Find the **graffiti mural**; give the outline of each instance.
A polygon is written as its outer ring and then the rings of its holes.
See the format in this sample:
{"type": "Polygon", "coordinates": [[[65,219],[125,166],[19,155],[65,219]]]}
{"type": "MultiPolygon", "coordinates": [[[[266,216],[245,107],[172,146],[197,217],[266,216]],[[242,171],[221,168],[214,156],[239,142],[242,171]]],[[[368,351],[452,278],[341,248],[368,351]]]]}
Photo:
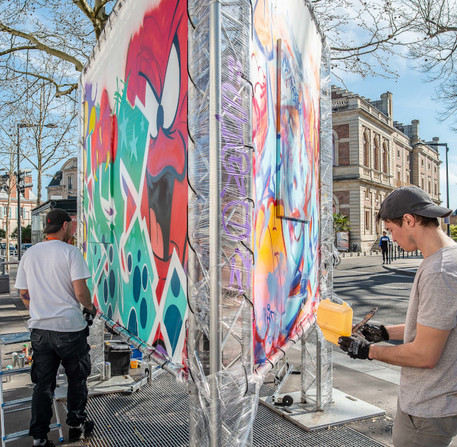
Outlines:
{"type": "Polygon", "coordinates": [[[186,282],[187,240],[187,25],[186,0],[139,0],[134,8],[120,8],[118,12],[122,23],[133,25],[134,29],[112,29],[107,37],[116,51],[97,53],[97,69],[91,70],[90,63],[82,78],[84,127],[83,168],[84,186],[83,190],[84,252],[92,274],[90,286],[95,300],[103,312],[124,326],[131,332],[180,362],[185,341],[185,324],[187,317],[186,282]]]}
{"type": "Polygon", "coordinates": [[[319,120],[321,37],[303,0],[292,0],[285,2],[274,0],[256,0],[254,10],[254,35],[251,62],[251,78],[254,89],[253,107],[254,175],[255,203],[253,237],[254,253],[254,279],[253,292],[255,317],[254,326],[254,351],[256,363],[261,363],[279,348],[301,327],[313,318],[319,295],[319,189],[319,120]],[[279,87],[280,105],[276,100],[279,87]],[[279,109],[279,122],[275,121],[279,109]],[[280,40],[281,51],[277,51],[280,40]]]}

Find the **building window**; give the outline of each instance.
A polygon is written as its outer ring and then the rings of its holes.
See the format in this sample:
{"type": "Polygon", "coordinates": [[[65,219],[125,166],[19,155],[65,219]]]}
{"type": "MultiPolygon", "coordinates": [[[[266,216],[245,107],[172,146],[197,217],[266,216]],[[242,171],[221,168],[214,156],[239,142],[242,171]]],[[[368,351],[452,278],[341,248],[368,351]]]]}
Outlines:
{"type": "Polygon", "coordinates": [[[424,179],[423,177],[421,180],[421,188],[424,189],[424,183],[425,185],[424,179]]]}
{"type": "Polygon", "coordinates": [[[431,183],[429,179],[428,184],[428,191],[427,192],[431,193],[431,183]]]}
{"type": "Polygon", "coordinates": [[[370,228],[371,220],[370,218],[371,214],[369,210],[365,210],[365,227],[366,233],[368,233],[370,232],[370,228]]]}
{"type": "Polygon", "coordinates": [[[435,183],[434,186],[434,191],[435,195],[438,195],[438,190],[437,183],[435,183]]]}
{"type": "Polygon", "coordinates": [[[382,171],[387,174],[388,172],[388,148],[386,143],[384,141],[383,146],[382,167],[382,171]]]}
{"type": "Polygon", "coordinates": [[[72,178],[70,175],[68,178],[68,190],[72,190],[73,188],[72,182],[72,178]]]}
{"type": "Polygon", "coordinates": [[[369,190],[367,187],[365,190],[365,199],[369,199],[369,190]]]}
{"type": "Polygon", "coordinates": [[[397,157],[400,158],[400,151],[398,148],[397,153],[397,157]]]}
{"type": "Polygon", "coordinates": [[[374,170],[380,171],[379,162],[379,139],[380,138],[376,137],[374,139],[374,170]]]}
{"type": "Polygon", "coordinates": [[[369,167],[369,142],[368,133],[366,130],[363,135],[363,154],[364,166],[369,167]]]}
{"type": "Polygon", "coordinates": [[[421,165],[423,168],[424,164],[424,159],[421,159],[421,165]]]}

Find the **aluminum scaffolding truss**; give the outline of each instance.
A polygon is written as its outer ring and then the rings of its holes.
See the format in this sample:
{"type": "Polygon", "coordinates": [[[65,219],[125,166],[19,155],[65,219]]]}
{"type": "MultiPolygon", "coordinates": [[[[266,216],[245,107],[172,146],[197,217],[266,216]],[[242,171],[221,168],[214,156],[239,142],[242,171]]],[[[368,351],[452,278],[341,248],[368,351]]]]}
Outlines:
{"type": "Polygon", "coordinates": [[[189,173],[189,252],[188,297],[190,309],[188,346],[189,372],[194,383],[191,387],[191,445],[245,445],[254,415],[257,387],[250,387],[252,375],[252,331],[251,272],[253,257],[251,246],[251,221],[253,202],[251,194],[252,151],[250,61],[250,43],[252,4],[247,0],[223,2],[204,0],[195,0],[188,3],[189,27],[189,173]]]}

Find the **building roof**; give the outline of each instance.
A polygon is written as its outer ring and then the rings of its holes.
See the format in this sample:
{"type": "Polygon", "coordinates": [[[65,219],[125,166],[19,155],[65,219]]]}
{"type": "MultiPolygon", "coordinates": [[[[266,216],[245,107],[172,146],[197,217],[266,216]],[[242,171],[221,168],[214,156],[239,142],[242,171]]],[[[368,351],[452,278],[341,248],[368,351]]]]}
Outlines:
{"type": "Polygon", "coordinates": [[[77,210],[77,202],[76,197],[72,199],[55,199],[49,200],[32,209],[32,216],[45,212],[52,210],[50,209],[58,208],[63,209],[72,214],[76,214],[77,210]]]}
{"type": "Polygon", "coordinates": [[[48,186],[50,187],[55,186],[60,186],[60,184],[62,180],[62,171],[60,170],[56,172],[48,186]]]}

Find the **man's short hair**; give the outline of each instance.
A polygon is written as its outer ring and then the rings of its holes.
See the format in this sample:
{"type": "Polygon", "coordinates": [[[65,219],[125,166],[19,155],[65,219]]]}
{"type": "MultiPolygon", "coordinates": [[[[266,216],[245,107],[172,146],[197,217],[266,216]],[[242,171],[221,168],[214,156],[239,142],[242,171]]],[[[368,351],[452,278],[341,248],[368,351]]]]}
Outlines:
{"type": "Polygon", "coordinates": [[[49,212],[46,216],[46,223],[42,233],[49,234],[56,233],[61,229],[64,222],[70,222],[73,220],[66,210],[56,208],[49,212]]]}
{"type": "MultiPolygon", "coordinates": [[[[377,215],[377,221],[383,220],[384,221],[396,222],[396,219],[402,219],[405,214],[409,214],[425,218],[435,219],[439,217],[448,217],[453,211],[447,208],[436,205],[428,195],[423,190],[416,186],[412,185],[398,188],[388,195],[381,204],[380,210],[377,215]]],[[[423,219],[421,224],[428,227],[431,222],[436,222],[423,219]]]]}
{"type": "MultiPolygon", "coordinates": [[[[413,213],[414,214],[410,214],[415,218],[416,222],[425,227],[439,227],[439,223],[438,218],[434,217],[433,218],[421,216],[413,213]]],[[[395,224],[399,226],[400,227],[402,227],[403,221],[403,215],[402,217],[390,219],[387,219],[387,221],[395,224]]]]}

